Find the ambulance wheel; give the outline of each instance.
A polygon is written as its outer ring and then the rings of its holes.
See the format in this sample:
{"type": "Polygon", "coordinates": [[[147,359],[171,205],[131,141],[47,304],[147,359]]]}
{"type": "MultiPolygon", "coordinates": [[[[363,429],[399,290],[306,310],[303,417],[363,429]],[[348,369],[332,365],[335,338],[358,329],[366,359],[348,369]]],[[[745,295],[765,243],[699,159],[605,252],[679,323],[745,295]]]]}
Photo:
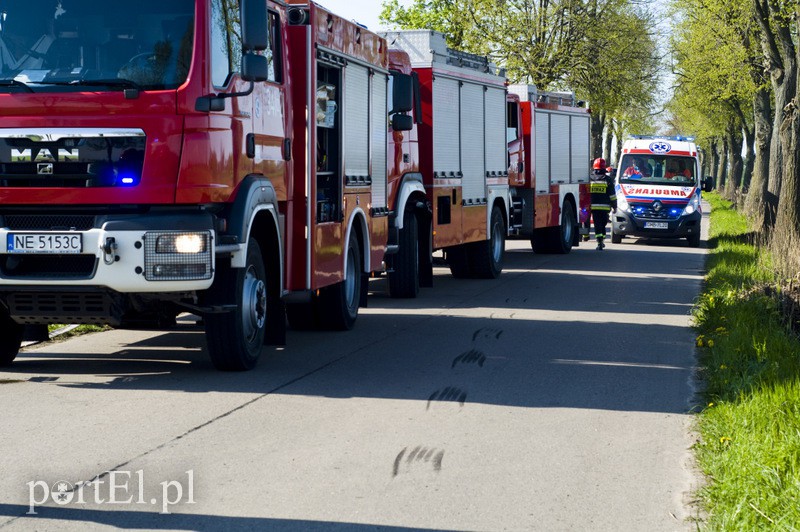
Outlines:
{"type": "Polygon", "coordinates": [[[446,260],[450,269],[452,276],[459,279],[468,278],[470,275],[470,265],[466,245],[458,245],[446,249],[446,260]]]}
{"type": "Polygon", "coordinates": [[[502,271],[504,258],[506,229],[505,224],[501,210],[495,206],[492,210],[490,221],[490,234],[488,240],[471,244],[472,248],[472,253],[469,261],[472,267],[472,272],[477,278],[493,279],[498,277],[502,271]]]}
{"type": "Polygon", "coordinates": [[[345,264],[345,280],[337,284],[322,289],[319,298],[319,315],[324,328],[334,330],[350,330],[354,325],[357,317],[361,293],[362,262],[360,250],[355,231],[352,231],[349,239],[345,264]]]}
{"type": "Polygon", "coordinates": [[[403,226],[399,234],[399,250],[393,257],[393,271],[388,274],[389,290],[390,296],[394,298],[413,298],[417,296],[419,291],[419,243],[417,218],[414,212],[410,210],[406,210],[403,217],[403,226]]]}
{"type": "Polygon", "coordinates": [[[699,233],[697,233],[687,237],[688,246],[692,247],[700,247],[700,243],[701,237],[699,233]]]}
{"type": "Polygon", "coordinates": [[[618,244],[622,242],[622,235],[618,234],[619,233],[614,232],[613,226],[612,224],[611,235],[611,242],[615,244],[618,244]]]}
{"type": "Polygon", "coordinates": [[[254,368],[263,348],[266,329],[267,313],[267,273],[258,242],[251,238],[248,242],[245,268],[234,268],[224,265],[217,269],[217,277],[211,289],[224,300],[226,294],[234,294],[236,309],[225,313],[207,313],[204,318],[209,355],[215,368],[222,371],[242,371],[254,368]]]}
{"type": "Polygon", "coordinates": [[[24,326],[17,323],[4,313],[0,313],[0,330],[2,333],[0,336],[0,367],[10,366],[18,354],[22,342],[24,326]]]}

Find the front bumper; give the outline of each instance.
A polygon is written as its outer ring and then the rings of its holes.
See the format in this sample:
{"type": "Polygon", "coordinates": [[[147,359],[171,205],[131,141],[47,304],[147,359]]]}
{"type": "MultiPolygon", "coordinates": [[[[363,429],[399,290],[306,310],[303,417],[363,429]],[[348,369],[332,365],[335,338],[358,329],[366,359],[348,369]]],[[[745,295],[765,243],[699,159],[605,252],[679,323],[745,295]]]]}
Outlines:
{"type": "Polygon", "coordinates": [[[92,215],[2,214],[0,220],[0,292],[14,291],[15,287],[93,287],[112,290],[119,293],[158,293],[195,291],[208,289],[213,282],[215,241],[214,220],[210,214],[196,211],[185,213],[149,213],[92,215]],[[50,235],[81,236],[81,253],[65,253],[15,252],[15,239],[21,235],[45,239],[50,235]],[[168,246],[156,245],[156,239],[186,233],[197,234],[204,243],[202,250],[194,253],[179,253],[168,246]]]}
{"type": "Polygon", "coordinates": [[[700,233],[701,227],[702,214],[697,211],[689,215],[682,216],[673,220],[663,219],[637,218],[629,212],[618,210],[612,216],[613,234],[623,236],[632,236],[658,238],[676,238],[689,237],[700,233]],[[650,228],[645,225],[654,223],[666,224],[666,228],[650,228]]]}

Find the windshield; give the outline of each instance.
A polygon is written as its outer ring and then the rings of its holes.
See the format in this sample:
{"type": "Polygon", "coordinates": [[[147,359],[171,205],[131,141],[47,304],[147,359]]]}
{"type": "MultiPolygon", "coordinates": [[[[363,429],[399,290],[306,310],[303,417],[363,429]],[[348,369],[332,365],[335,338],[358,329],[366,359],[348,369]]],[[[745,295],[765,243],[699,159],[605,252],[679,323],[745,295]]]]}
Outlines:
{"type": "Polygon", "coordinates": [[[143,89],[175,89],[187,79],[191,59],[193,38],[194,0],[141,0],[131,3],[114,0],[0,0],[0,91],[7,92],[58,90],[74,86],[76,90],[86,90],[86,85],[107,85],[107,89],[118,90],[131,86],[143,89]]]}
{"type": "Polygon", "coordinates": [[[671,184],[685,186],[695,183],[696,171],[695,158],[678,156],[648,154],[644,155],[634,154],[625,154],[621,161],[618,174],[620,183],[628,183],[666,185],[671,184]]]}

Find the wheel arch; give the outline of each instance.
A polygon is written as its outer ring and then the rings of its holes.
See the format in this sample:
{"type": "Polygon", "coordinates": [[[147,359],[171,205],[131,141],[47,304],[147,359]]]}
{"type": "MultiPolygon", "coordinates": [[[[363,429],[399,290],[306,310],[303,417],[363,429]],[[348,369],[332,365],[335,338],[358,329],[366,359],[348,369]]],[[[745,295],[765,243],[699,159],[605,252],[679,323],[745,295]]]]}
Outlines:
{"type": "Polygon", "coordinates": [[[370,246],[369,232],[367,228],[366,214],[361,207],[357,207],[351,214],[347,224],[347,229],[345,234],[344,245],[345,252],[342,257],[342,266],[345,280],[347,275],[347,269],[346,265],[347,257],[347,244],[350,240],[351,234],[355,231],[356,236],[362,256],[362,262],[363,272],[367,272],[371,271],[370,246]]]}

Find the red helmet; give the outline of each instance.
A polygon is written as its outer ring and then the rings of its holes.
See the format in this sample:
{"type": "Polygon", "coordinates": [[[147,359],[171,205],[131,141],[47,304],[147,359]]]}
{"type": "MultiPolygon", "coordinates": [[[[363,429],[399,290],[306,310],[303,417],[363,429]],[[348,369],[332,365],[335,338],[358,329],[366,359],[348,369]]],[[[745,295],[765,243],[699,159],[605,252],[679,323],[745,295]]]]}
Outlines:
{"type": "Polygon", "coordinates": [[[605,159],[601,158],[596,158],[593,163],[593,169],[598,170],[604,170],[606,167],[606,163],[605,159]]]}

